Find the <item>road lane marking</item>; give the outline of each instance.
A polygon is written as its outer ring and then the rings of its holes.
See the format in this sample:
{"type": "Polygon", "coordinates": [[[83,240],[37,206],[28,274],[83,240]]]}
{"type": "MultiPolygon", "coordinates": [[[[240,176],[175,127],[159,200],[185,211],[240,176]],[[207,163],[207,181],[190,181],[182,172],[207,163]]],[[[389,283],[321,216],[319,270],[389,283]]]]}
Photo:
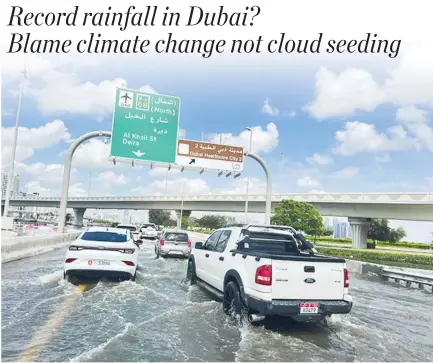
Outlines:
{"type": "Polygon", "coordinates": [[[51,315],[47,322],[40,328],[36,332],[24,351],[20,355],[17,360],[18,361],[32,362],[36,360],[47,344],[51,341],[53,334],[59,327],[72,310],[73,307],[78,299],[88,286],[87,284],[79,284],[76,289],[62,304],[58,305],[56,310],[51,315]]]}

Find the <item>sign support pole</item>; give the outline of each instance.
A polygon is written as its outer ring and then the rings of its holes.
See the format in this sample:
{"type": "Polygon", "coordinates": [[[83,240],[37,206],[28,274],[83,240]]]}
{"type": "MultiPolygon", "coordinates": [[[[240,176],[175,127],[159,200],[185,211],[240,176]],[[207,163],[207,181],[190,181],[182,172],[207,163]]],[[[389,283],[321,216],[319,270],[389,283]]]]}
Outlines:
{"type": "Polygon", "coordinates": [[[63,177],[61,197],[58,224],[58,232],[62,233],[64,232],[67,203],[72,161],[73,154],[80,144],[92,138],[104,136],[111,137],[111,132],[107,131],[93,131],[85,134],[77,138],[70,146],[66,155],[65,164],[63,173],[63,177]]]}
{"type": "Polygon", "coordinates": [[[252,152],[246,151],[245,150],[244,155],[249,157],[257,161],[262,167],[265,173],[267,181],[266,195],[265,214],[265,224],[270,225],[271,206],[272,198],[272,185],[270,172],[268,167],[266,163],[261,157],[254,153],[252,152]]]}

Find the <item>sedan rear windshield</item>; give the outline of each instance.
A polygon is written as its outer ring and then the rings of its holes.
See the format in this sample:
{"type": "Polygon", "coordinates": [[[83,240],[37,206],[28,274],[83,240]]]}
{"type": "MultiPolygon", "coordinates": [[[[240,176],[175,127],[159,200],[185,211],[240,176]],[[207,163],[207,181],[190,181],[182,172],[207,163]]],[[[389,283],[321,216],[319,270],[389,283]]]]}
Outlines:
{"type": "Polygon", "coordinates": [[[117,243],[122,242],[126,242],[127,240],[127,235],[125,234],[111,232],[99,231],[94,231],[92,232],[86,232],[81,236],[81,240],[88,241],[109,242],[113,242],[117,243]]]}
{"type": "Polygon", "coordinates": [[[188,242],[188,235],[185,233],[166,233],[164,237],[165,240],[170,241],[188,242]]]}
{"type": "Polygon", "coordinates": [[[122,229],[126,229],[131,231],[134,232],[137,230],[137,227],[133,226],[127,226],[119,225],[116,228],[122,229]]]}

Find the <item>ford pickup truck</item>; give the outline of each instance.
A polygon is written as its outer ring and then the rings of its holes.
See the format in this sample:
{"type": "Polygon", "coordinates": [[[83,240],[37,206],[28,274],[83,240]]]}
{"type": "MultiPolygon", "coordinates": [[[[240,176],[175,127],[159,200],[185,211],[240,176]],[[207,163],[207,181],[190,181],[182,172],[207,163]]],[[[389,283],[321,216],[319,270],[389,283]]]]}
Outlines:
{"type": "Polygon", "coordinates": [[[205,242],[196,242],[188,260],[187,277],[191,284],[196,283],[222,300],[224,312],[229,315],[246,315],[251,323],[256,323],[271,315],[287,316],[299,322],[315,322],[323,320],[333,314],[348,314],[352,308],[352,298],[349,294],[349,274],[344,259],[325,256],[317,254],[313,245],[292,227],[268,225],[234,225],[216,230],[205,242]]]}

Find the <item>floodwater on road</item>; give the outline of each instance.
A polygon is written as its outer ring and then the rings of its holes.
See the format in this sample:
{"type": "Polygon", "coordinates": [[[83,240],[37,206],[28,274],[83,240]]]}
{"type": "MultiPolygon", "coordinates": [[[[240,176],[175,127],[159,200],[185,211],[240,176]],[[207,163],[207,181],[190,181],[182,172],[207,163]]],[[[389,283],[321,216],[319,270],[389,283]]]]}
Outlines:
{"type": "Polygon", "coordinates": [[[37,361],[291,361],[433,361],[433,313],[431,292],[408,288],[389,282],[381,282],[376,277],[351,274],[350,291],[354,299],[354,307],[350,314],[343,316],[331,316],[326,324],[297,324],[287,319],[270,319],[257,328],[246,324],[242,326],[232,321],[223,313],[221,304],[199,288],[185,283],[186,260],[155,259],[153,242],[145,241],[140,252],[140,266],[135,282],[100,282],[76,297],[70,307],[63,309],[64,303],[76,293],[77,287],[62,278],[64,249],[2,265],[2,361],[17,361],[24,350],[29,349],[29,341],[38,352],[37,361]],[[45,323],[58,319],[54,329],[45,323]]]}

